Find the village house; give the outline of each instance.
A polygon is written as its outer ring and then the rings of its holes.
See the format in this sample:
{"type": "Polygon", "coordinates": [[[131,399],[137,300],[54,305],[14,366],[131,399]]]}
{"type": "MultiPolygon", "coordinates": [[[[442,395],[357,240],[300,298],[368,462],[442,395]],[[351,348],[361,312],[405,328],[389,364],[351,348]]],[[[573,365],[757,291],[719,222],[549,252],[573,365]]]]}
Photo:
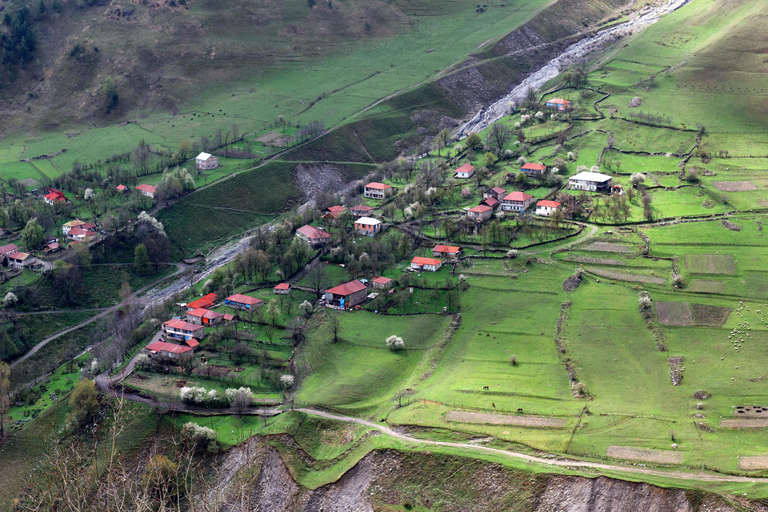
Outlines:
{"type": "Polygon", "coordinates": [[[326,209],[324,217],[328,220],[336,220],[345,210],[344,206],[335,205],[337,206],[332,206],[326,209]]]}
{"type": "Polygon", "coordinates": [[[389,278],[378,276],[379,277],[374,277],[371,281],[373,288],[382,289],[387,288],[391,286],[393,282],[393,280],[389,278]]]}
{"type": "Polygon", "coordinates": [[[25,268],[30,261],[30,254],[22,252],[16,251],[6,254],[5,257],[7,258],[8,264],[11,268],[16,268],[21,269],[25,268]]]}
{"type": "Polygon", "coordinates": [[[291,284],[289,283],[280,283],[273,288],[273,292],[276,294],[286,295],[290,293],[291,289],[291,284]]]}
{"type": "Polygon", "coordinates": [[[319,228],[309,225],[305,225],[296,230],[296,235],[306,241],[312,247],[323,245],[331,239],[331,234],[319,228]]]}
{"type": "Polygon", "coordinates": [[[3,246],[0,246],[0,263],[2,263],[4,258],[9,254],[13,253],[18,251],[19,247],[15,244],[11,243],[3,246]]]}
{"type": "Polygon", "coordinates": [[[467,179],[472,177],[475,172],[475,168],[469,164],[465,164],[454,170],[454,177],[460,179],[467,179]]]}
{"type": "Polygon", "coordinates": [[[506,190],[500,187],[494,187],[483,193],[483,198],[486,199],[493,198],[497,200],[501,200],[507,192],[506,190]]]}
{"type": "Polygon", "coordinates": [[[47,243],[44,249],[44,253],[47,254],[58,252],[61,248],[58,242],[51,242],[47,243]]]}
{"type": "Polygon", "coordinates": [[[167,337],[183,341],[194,339],[199,340],[205,336],[205,330],[203,326],[190,323],[180,319],[172,319],[163,323],[163,331],[167,337]]]}
{"type": "Polygon", "coordinates": [[[324,295],[326,303],[331,306],[338,307],[344,309],[351,308],[365,301],[367,297],[367,289],[365,285],[358,280],[354,280],[326,290],[324,295]]]}
{"type": "Polygon", "coordinates": [[[190,359],[195,349],[199,344],[198,343],[194,346],[174,344],[161,341],[157,341],[145,347],[145,351],[149,356],[156,355],[172,359],[185,360],[190,359]]]}
{"type": "Polygon", "coordinates": [[[228,321],[226,317],[230,317],[229,321],[235,318],[231,315],[227,315],[217,312],[201,308],[198,308],[186,313],[186,320],[191,323],[198,325],[210,326],[219,324],[228,321]]]}
{"type": "Polygon", "coordinates": [[[522,172],[528,175],[539,175],[543,174],[546,170],[546,165],[539,163],[534,163],[530,162],[525,164],[521,168],[521,172],[522,172]]]}
{"type": "Polygon", "coordinates": [[[568,111],[572,110],[572,103],[568,100],[557,98],[553,98],[546,101],[545,104],[546,107],[555,108],[559,111],[568,111]]]}
{"type": "Polygon", "coordinates": [[[66,235],[68,239],[80,242],[87,242],[93,239],[97,234],[96,232],[86,230],[80,227],[73,227],[68,231],[66,235]]]}
{"type": "Polygon", "coordinates": [[[536,203],[535,215],[545,216],[549,216],[561,207],[561,203],[555,201],[547,200],[543,200],[536,203]]]}
{"type": "Polygon", "coordinates": [[[380,220],[369,217],[361,217],[355,221],[354,228],[355,228],[355,232],[361,235],[373,237],[382,230],[382,224],[380,220]]]}
{"type": "Polygon", "coordinates": [[[62,231],[64,235],[67,235],[71,229],[77,227],[81,227],[85,222],[78,219],[74,219],[76,220],[69,221],[63,224],[62,227],[62,231]]]}
{"type": "Polygon", "coordinates": [[[481,203],[481,204],[489,207],[493,209],[494,209],[501,203],[498,199],[491,197],[487,198],[485,198],[481,203]]]}
{"type": "Polygon", "coordinates": [[[413,270],[417,270],[430,271],[434,272],[440,269],[442,265],[442,261],[437,259],[424,257],[413,257],[410,267],[413,270]]]}
{"type": "Polygon", "coordinates": [[[240,294],[235,294],[225,298],[225,305],[237,309],[248,311],[253,310],[264,305],[264,301],[260,299],[240,294]]]}
{"type": "Polygon", "coordinates": [[[150,198],[155,198],[156,192],[156,187],[151,185],[143,184],[139,184],[141,185],[136,186],[136,190],[140,192],[143,195],[150,198]]]}
{"type": "Polygon", "coordinates": [[[511,211],[522,212],[532,205],[535,200],[533,196],[523,192],[515,191],[504,197],[502,201],[502,210],[507,211],[511,211]]]}
{"type": "Polygon", "coordinates": [[[440,245],[436,245],[433,249],[432,253],[434,257],[444,257],[453,259],[459,256],[461,249],[460,247],[452,246],[440,245]]]}
{"type": "Polygon", "coordinates": [[[198,170],[207,170],[214,169],[219,167],[219,162],[217,157],[205,152],[201,152],[196,158],[196,166],[198,170]]]}
{"type": "Polygon", "coordinates": [[[390,192],[391,186],[389,185],[377,182],[372,182],[364,186],[364,197],[374,199],[385,199],[390,192]]]}
{"type": "Polygon", "coordinates": [[[131,189],[125,185],[119,184],[116,188],[117,191],[122,193],[126,193],[130,192],[131,189]]]}
{"type": "Polygon", "coordinates": [[[50,205],[66,203],[68,201],[66,197],[62,191],[55,189],[51,188],[47,188],[47,193],[43,196],[44,202],[50,205]]]}
{"type": "Polygon", "coordinates": [[[186,310],[189,311],[200,308],[207,309],[213,306],[218,298],[217,294],[209,293],[201,298],[186,304],[186,310]]]}
{"type": "Polygon", "coordinates": [[[600,173],[590,172],[582,172],[569,178],[568,181],[568,189],[591,191],[594,192],[609,192],[613,186],[612,177],[600,173]]]}
{"type": "Polygon", "coordinates": [[[351,207],[350,210],[355,218],[366,217],[371,217],[373,214],[373,208],[367,205],[362,204],[356,205],[351,207]]]}
{"type": "Polygon", "coordinates": [[[483,222],[490,219],[493,213],[493,207],[486,205],[482,204],[471,208],[467,211],[467,219],[477,222],[483,222]]]}

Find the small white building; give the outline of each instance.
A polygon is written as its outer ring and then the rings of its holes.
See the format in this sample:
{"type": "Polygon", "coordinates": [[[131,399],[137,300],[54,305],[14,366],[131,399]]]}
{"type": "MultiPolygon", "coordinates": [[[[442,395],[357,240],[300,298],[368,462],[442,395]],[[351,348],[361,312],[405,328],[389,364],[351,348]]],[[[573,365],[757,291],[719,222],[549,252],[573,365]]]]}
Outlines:
{"type": "Polygon", "coordinates": [[[363,217],[356,219],[354,224],[355,232],[361,235],[370,236],[374,236],[381,231],[382,227],[382,223],[380,220],[369,217],[363,217]]]}
{"type": "Polygon", "coordinates": [[[611,188],[613,184],[611,176],[593,172],[582,172],[569,178],[568,183],[568,189],[591,191],[594,192],[610,192],[611,188]]]}
{"type": "Polygon", "coordinates": [[[208,153],[202,152],[196,157],[196,165],[197,169],[202,170],[206,170],[218,168],[219,166],[218,158],[208,153]]]}
{"type": "Polygon", "coordinates": [[[502,210],[507,211],[523,212],[535,202],[535,198],[529,194],[515,190],[503,198],[502,203],[502,210]]]}
{"type": "Polygon", "coordinates": [[[472,165],[468,164],[464,164],[458,168],[454,171],[454,177],[460,179],[468,179],[472,177],[475,173],[475,169],[472,165]]]}
{"type": "Polygon", "coordinates": [[[561,205],[561,203],[555,201],[547,200],[541,200],[536,205],[535,214],[542,216],[549,216],[557,210],[561,205]]]}

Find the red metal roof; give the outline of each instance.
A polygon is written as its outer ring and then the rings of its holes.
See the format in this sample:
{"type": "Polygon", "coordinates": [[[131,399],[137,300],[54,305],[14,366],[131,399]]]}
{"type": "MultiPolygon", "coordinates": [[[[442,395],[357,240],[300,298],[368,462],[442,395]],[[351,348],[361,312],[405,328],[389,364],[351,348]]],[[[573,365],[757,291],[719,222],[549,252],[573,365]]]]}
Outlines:
{"type": "Polygon", "coordinates": [[[538,202],[537,202],[536,206],[546,207],[557,208],[561,206],[561,203],[555,201],[547,200],[543,200],[538,202]]]}
{"type": "Polygon", "coordinates": [[[156,191],[156,187],[151,185],[143,184],[139,184],[141,185],[136,186],[136,190],[138,190],[149,193],[154,194],[156,191]]]}
{"type": "Polygon", "coordinates": [[[306,236],[311,239],[318,239],[331,238],[330,234],[313,226],[305,225],[296,230],[297,232],[306,236]]]}
{"type": "Polygon", "coordinates": [[[567,100],[558,98],[552,98],[554,99],[547,100],[546,103],[558,104],[567,105],[571,104],[571,102],[567,100]]]}
{"type": "Polygon", "coordinates": [[[276,290],[286,290],[290,289],[291,286],[290,283],[280,283],[273,288],[276,290]]]}
{"type": "Polygon", "coordinates": [[[498,204],[499,202],[496,198],[492,197],[490,197],[483,200],[483,203],[490,207],[492,207],[498,204]]]}
{"type": "Polygon", "coordinates": [[[360,212],[368,212],[373,210],[373,208],[367,205],[361,204],[351,207],[352,212],[353,211],[360,212]]]}
{"type": "Polygon", "coordinates": [[[345,296],[362,290],[366,290],[366,286],[358,280],[355,280],[348,282],[326,290],[326,293],[330,293],[336,295],[340,295],[345,296]]]}
{"type": "Polygon", "coordinates": [[[22,252],[13,252],[7,255],[8,258],[22,261],[27,259],[30,255],[30,254],[22,252]]]}
{"type": "Polygon", "coordinates": [[[380,284],[388,284],[392,282],[392,279],[384,277],[378,276],[380,277],[374,277],[371,281],[380,284]]]}
{"type": "Polygon", "coordinates": [[[178,319],[172,319],[165,322],[164,323],[165,326],[176,329],[187,331],[196,331],[203,328],[203,326],[194,324],[178,319]]]}
{"type": "Polygon", "coordinates": [[[12,243],[2,246],[0,246],[0,255],[3,255],[9,253],[14,252],[18,250],[18,246],[12,243]]]}
{"type": "Polygon", "coordinates": [[[219,297],[213,293],[209,293],[203,297],[187,304],[186,307],[192,309],[203,308],[207,308],[212,306],[219,297]]]}
{"type": "Polygon", "coordinates": [[[434,251],[435,251],[452,254],[456,254],[461,251],[460,247],[452,246],[440,245],[436,245],[433,250],[434,251]]]}
{"type": "Polygon", "coordinates": [[[74,227],[69,230],[68,235],[73,236],[84,236],[86,237],[91,236],[95,236],[96,234],[95,232],[89,231],[78,226],[79,227],[74,227]]]}
{"type": "Polygon", "coordinates": [[[393,188],[389,185],[377,182],[371,182],[364,187],[367,188],[381,190],[385,190],[391,188],[393,188]]]}
{"type": "Polygon", "coordinates": [[[469,172],[474,171],[474,167],[472,165],[468,164],[464,164],[458,168],[454,171],[455,173],[464,172],[469,172]]]}
{"type": "Polygon", "coordinates": [[[539,163],[527,163],[522,166],[522,169],[528,169],[533,170],[542,171],[546,170],[546,165],[539,163]]]}
{"type": "Polygon", "coordinates": [[[96,228],[96,224],[91,222],[87,222],[89,223],[84,223],[78,226],[80,229],[89,230],[96,228]]]}
{"type": "Polygon", "coordinates": [[[117,190],[123,191],[128,189],[129,188],[124,185],[121,184],[117,186],[117,190]]]}
{"type": "Polygon", "coordinates": [[[431,265],[438,266],[442,264],[442,261],[437,259],[424,257],[413,257],[412,263],[419,265],[431,265]]]}
{"type": "Polygon", "coordinates": [[[506,189],[504,189],[500,187],[494,187],[488,192],[492,192],[498,195],[506,193],[506,189]]]}
{"type": "Polygon", "coordinates": [[[512,192],[503,198],[503,200],[508,201],[516,201],[523,202],[527,200],[532,198],[533,196],[523,192],[516,191],[512,192]]]}
{"type": "Polygon", "coordinates": [[[163,351],[172,353],[177,354],[188,352],[193,350],[192,347],[163,342],[158,341],[147,346],[146,349],[152,351],[161,352],[163,351]]]}
{"type": "Polygon", "coordinates": [[[477,206],[472,208],[467,211],[471,212],[478,213],[483,213],[493,209],[489,206],[485,205],[479,205],[477,206]]]}
{"type": "Polygon", "coordinates": [[[263,302],[263,300],[256,298],[240,294],[234,294],[230,296],[225,300],[250,305],[258,304],[263,302]]]}
{"type": "Polygon", "coordinates": [[[328,208],[327,209],[327,210],[332,217],[335,218],[345,210],[344,206],[340,206],[336,205],[338,206],[332,206],[328,208]]]}
{"type": "Polygon", "coordinates": [[[199,346],[199,341],[194,338],[189,339],[184,342],[188,345],[188,347],[194,348],[198,346],[199,346]]]}

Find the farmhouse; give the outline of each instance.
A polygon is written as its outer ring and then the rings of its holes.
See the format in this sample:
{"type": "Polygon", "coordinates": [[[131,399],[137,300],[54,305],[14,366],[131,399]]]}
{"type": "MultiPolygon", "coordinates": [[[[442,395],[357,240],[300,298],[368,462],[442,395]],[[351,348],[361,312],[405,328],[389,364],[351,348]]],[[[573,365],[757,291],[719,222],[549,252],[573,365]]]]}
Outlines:
{"type": "Polygon", "coordinates": [[[414,270],[419,270],[430,271],[434,272],[440,269],[443,262],[440,260],[432,258],[420,257],[414,257],[411,263],[410,268],[414,270]]]}
{"type": "Polygon", "coordinates": [[[563,99],[558,98],[554,98],[546,101],[545,106],[548,107],[555,108],[560,111],[567,111],[572,110],[572,105],[570,101],[563,99]]]}
{"type": "Polygon", "coordinates": [[[371,217],[373,214],[373,208],[363,204],[351,206],[350,210],[355,218],[366,217],[371,217]]]}
{"type": "Polygon", "coordinates": [[[337,218],[345,211],[345,207],[336,205],[337,206],[332,206],[326,209],[324,217],[329,220],[333,220],[337,218]]]}
{"type": "Polygon", "coordinates": [[[436,245],[433,249],[433,257],[446,257],[455,258],[459,255],[461,251],[461,247],[441,245],[436,245]]]}
{"type": "Polygon", "coordinates": [[[30,261],[30,254],[22,252],[17,251],[6,254],[7,261],[9,266],[13,268],[17,268],[21,269],[25,268],[30,261]]]}
{"type": "Polygon", "coordinates": [[[331,234],[319,228],[308,225],[305,225],[296,230],[296,235],[306,241],[310,245],[314,247],[315,246],[323,245],[331,239],[331,234]]]}
{"type": "Polygon", "coordinates": [[[538,175],[543,174],[546,170],[546,165],[539,163],[525,163],[521,168],[521,172],[522,172],[528,175],[538,175]]]}
{"type": "Polygon", "coordinates": [[[73,227],[68,231],[66,235],[68,239],[73,240],[80,242],[86,242],[92,240],[96,235],[96,233],[92,231],[89,231],[80,227],[73,227]]]}
{"type": "Polygon", "coordinates": [[[117,192],[126,193],[130,192],[130,188],[124,185],[121,184],[116,187],[117,192]]]}
{"type": "Polygon", "coordinates": [[[156,193],[156,187],[151,185],[143,184],[139,184],[141,185],[136,186],[136,190],[140,192],[143,195],[150,198],[154,198],[156,193]]]}
{"type": "Polygon", "coordinates": [[[523,192],[515,191],[504,197],[502,201],[502,210],[507,211],[513,211],[522,212],[532,205],[535,199],[533,196],[523,192]]]}
{"type": "Polygon", "coordinates": [[[555,201],[547,200],[543,200],[536,203],[535,215],[549,216],[559,208],[561,207],[561,203],[555,201]]]}
{"type": "Polygon", "coordinates": [[[500,187],[494,187],[483,193],[483,198],[486,199],[492,198],[497,200],[501,200],[507,192],[506,190],[500,187]]]}
{"type": "Polygon", "coordinates": [[[77,219],[70,221],[62,225],[62,231],[64,235],[67,235],[71,229],[77,227],[81,227],[85,222],[78,219],[77,219]]]}
{"type": "Polygon", "coordinates": [[[58,242],[51,242],[47,243],[44,249],[44,253],[47,254],[58,252],[61,248],[58,242]]]}
{"type": "Polygon", "coordinates": [[[280,283],[273,288],[273,292],[276,294],[286,295],[290,293],[291,289],[291,284],[289,283],[280,283]]]}
{"type": "Polygon", "coordinates": [[[47,193],[43,196],[44,202],[50,205],[66,203],[68,201],[63,192],[59,190],[51,188],[47,188],[47,193]]]}
{"type": "Polygon", "coordinates": [[[186,313],[186,320],[192,324],[208,326],[216,325],[225,321],[225,314],[201,308],[198,308],[186,313]]]}
{"type": "Polygon", "coordinates": [[[18,251],[18,246],[12,243],[2,246],[0,246],[0,261],[2,261],[2,258],[10,254],[18,251]]]}
{"type": "Polygon", "coordinates": [[[374,236],[381,231],[382,225],[381,221],[370,217],[361,217],[355,221],[354,227],[357,234],[368,236],[374,236]]]}
{"type": "Polygon", "coordinates": [[[454,177],[461,179],[467,179],[472,177],[475,173],[475,169],[472,165],[468,164],[464,164],[458,168],[454,171],[454,177]]]}
{"type": "Polygon", "coordinates": [[[145,351],[150,355],[157,355],[174,359],[179,359],[183,360],[191,358],[192,354],[199,343],[195,345],[195,347],[176,344],[158,341],[145,347],[145,351]]]}
{"type": "Polygon", "coordinates": [[[569,178],[568,189],[583,190],[597,192],[605,192],[610,191],[613,184],[612,177],[600,173],[590,172],[582,172],[569,178]]]}
{"type": "Polygon", "coordinates": [[[389,278],[378,276],[379,277],[374,277],[371,281],[373,288],[383,289],[388,287],[392,285],[393,280],[389,278]]]}
{"type": "Polygon", "coordinates": [[[263,300],[256,298],[240,294],[235,294],[225,298],[225,305],[237,309],[249,311],[259,307],[263,306],[263,300]]]}
{"type": "Polygon", "coordinates": [[[191,340],[192,338],[201,339],[205,336],[205,330],[203,326],[187,322],[180,319],[172,319],[163,323],[163,331],[168,337],[184,341],[191,340]]]}
{"type": "Polygon", "coordinates": [[[325,293],[325,299],[327,304],[332,306],[339,307],[343,309],[352,307],[363,302],[367,297],[367,289],[365,285],[358,280],[354,280],[326,290],[325,293]]]}
{"type": "Polygon", "coordinates": [[[187,311],[191,311],[195,309],[201,308],[206,309],[211,308],[219,297],[213,293],[209,293],[203,297],[189,303],[185,305],[187,311]]]}
{"type": "Polygon", "coordinates": [[[389,185],[377,182],[371,182],[364,187],[364,197],[368,198],[377,199],[385,199],[389,192],[393,188],[389,185]]]}
{"type": "Polygon", "coordinates": [[[493,209],[495,209],[500,203],[501,202],[497,199],[492,197],[490,197],[485,199],[480,203],[493,209]]]}
{"type": "Polygon", "coordinates": [[[208,153],[202,152],[196,157],[196,165],[197,169],[202,170],[207,170],[214,169],[219,167],[219,163],[218,158],[208,153]]]}
{"type": "Polygon", "coordinates": [[[477,222],[483,222],[491,218],[494,209],[490,206],[481,204],[472,208],[467,211],[467,219],[477,222]]]}

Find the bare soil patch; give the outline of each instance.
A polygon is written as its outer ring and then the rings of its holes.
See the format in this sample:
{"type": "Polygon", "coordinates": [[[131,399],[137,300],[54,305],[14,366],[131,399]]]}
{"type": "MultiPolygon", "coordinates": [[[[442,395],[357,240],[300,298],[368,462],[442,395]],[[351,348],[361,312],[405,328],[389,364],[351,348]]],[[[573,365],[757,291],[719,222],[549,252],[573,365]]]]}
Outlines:
{"type": "Polygon", "coordinates": [[[264,143],[265,145],[277,147],[283,147],[289,143],[291,139],[291,136],[275,132],[269,132],[255,139],[256,141],[264,143]]]}
{"type": "Polygon", "coordinates": [[[615,259],[599,258],[573,257],[569,257],[567,258],[563,258],[567,261],[579,263],[599,264],[608,265],[624,265],[624,262],[615,259]]]}
{"type": "Polygon", "coordinates": [[[722,419],[718,425],[722,428],[732,428],[736,429],[749,428],[764,428],[768,427],[768,418],[753,418],[749,419],[722,419]]]}
{"type": "Polygon", "coordinates": [[[222,377],[226,376],[229,372],[233,371],[233,368],[225,366],[205,365],[206,366],[201,366],[194,369],[193,372],[196,375],[207,377],[222,377]]]}
{"type": "Polygon", "coordinates": [[[725,290],[725,282],[717,280],[708,280],[698,279],[691,282],[688,288],[691,291],[702,293],[723,293],[725,290]]]}
{"type": "Polygon", "coordinates": [[[727,320],[731,312],[731,308],[710,305],[700,304],[691,304],[694,323],[696,325],[711,327],[721,327],[727,320]]]}
{"type": "Polygon", "coordinates": [[[663,284],[667,280],[664,278],[637,274],[623,273],[590,267],[585,269],[591,273],[598,276],[620,281],[635,282],[654,284],[663,284]]]}
{"type": "Polygon", "coordinates": [[[751,191],[758,190],[757,186],[754,182],[750,181],[717,181],[711,183],[717,190],[721,191],[730,192],[751,191]]]}
{"type": "Polygon", "coordinates": [[[735,410],[734,415],[741,418],[768,418],[768,407],[758,406],[737,406],[735,410]]]}
{"type": "Polygon", "coordinates": [[[686,257],[686,265],[690,272],[704,274],[736,274],[737,272],[733,256],[729,254],[688,254],[686,257]]]}
{"type": "Polygon", "coordinates": [[[725,219],[724,218],[721,222],[723,226],[732,231],[736,231],[736,232],[740,231],[740,227],[737,225],[725,219]]]}
{"type": "Polygon", "coordinates": [[[562,286],[563,290],[567,292],[571,292],[575,290],[582,282],[582,278],[575,274],[570,276],[563,282],[562,286]]]}
{"type": "Polygon", "coordinates": [[[659,323],[664,325],[681,326],[689,326],[693,325],[693,318],[691,310],[687,302],[659,302],[654,303],[659,323]]]}
{"type": "Polygon", "coordinates": [[[448,421],[467,423],[481,424],[508,425],[530,427],[561,428],[565,427],[568,419],[547,417],[518,415],[505,415],[489,413],[483,413],[464,411],[449,411],[444,418],[448,421]]]}
{"type": "Polygon", "coordinates": [[[668,358],[668,361],[670,369],[670,375],[671,381],[673,386],[677,386],[681,384],[683,377],[683,360],[682,356],[674,356],[668,358]]]}
{"type": "Polygon", "coordinates": [[[680,464],[683,460],[683,454],[679,452],[629,447],[613,445],[608,447],[607,452],[607,456],[613,458],[665,464],[680,464]]]}
{"type": "Polygon", "coordinates": [[[738,465],[740,469],[747,470],[761,470],[768,469],[768,454],[763,456],[744,456],[740,457],[738,465]]]}
{"type": "Polygon", "coordinates": [[[615,243],[605,242],[594,242],[584,247],[584,250],[591,251],[607,252],[622,253],[629,253],[634,252],[634,248],[628,245],[615,243]]]}

